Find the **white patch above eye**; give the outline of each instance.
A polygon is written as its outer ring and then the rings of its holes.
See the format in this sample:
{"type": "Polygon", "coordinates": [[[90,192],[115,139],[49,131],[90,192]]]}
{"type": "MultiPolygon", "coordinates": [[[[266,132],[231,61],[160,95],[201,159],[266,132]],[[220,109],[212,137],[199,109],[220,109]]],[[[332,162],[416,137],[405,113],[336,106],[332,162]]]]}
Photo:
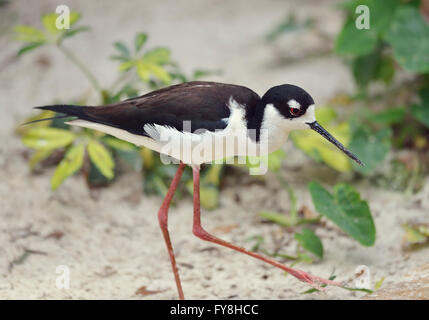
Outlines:
{"type": "Polygon", "coordinates": [[[301,107],[300,103],[293,99],[292,99],[288,101],[288,104],[290,108],[296,109],[300,109],[301,107]]]}

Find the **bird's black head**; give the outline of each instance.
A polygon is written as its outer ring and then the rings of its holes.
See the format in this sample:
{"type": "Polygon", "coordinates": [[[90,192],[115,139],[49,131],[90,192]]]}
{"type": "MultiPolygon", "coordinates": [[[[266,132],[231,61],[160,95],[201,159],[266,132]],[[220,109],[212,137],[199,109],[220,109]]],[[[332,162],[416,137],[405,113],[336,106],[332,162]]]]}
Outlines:
{"type": "Polygon", "coordinates": [[[265,108],[265,120],[275,124],[281,127],[288,132],[299,129],[312,129],[329,141],[342,151],[348,156],[359,164],[364,165],[361,161],[330,134],[316,121],[315,114],[315,106],[313,98],[303,89],[297,86],[288,84],[284,84],[269,89],[262,98],[265,108]]]}
{"type": "Polygon", "coordinates": [[[307,110],[310,106],[314,105],[314,101],[312,97],[303,89],[297,86],[289,84],[286,84],[273,87],[266,92],[262,99],[265,105],[272,104],[283,117],[289,119],[297,118],[305,115],[307,110]]]}

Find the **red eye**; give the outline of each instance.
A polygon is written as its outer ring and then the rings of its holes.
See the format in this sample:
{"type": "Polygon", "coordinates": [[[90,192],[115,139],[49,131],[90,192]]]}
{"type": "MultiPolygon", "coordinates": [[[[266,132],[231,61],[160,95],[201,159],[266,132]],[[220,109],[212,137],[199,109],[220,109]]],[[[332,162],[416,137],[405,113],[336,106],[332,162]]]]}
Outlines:
{"type": "Polygon", "coordinates": [[[290,108],[290,111],[291,115],[295,116],[299,116],[300,112],[300,109],[296,108],[290,108]]]}

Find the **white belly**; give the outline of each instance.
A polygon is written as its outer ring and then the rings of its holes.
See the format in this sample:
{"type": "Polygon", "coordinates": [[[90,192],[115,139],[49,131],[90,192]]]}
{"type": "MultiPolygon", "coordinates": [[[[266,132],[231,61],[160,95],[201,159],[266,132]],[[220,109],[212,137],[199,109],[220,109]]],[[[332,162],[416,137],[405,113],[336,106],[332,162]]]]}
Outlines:
{"type": "Polygon", "coordinates": [[[124,130],[97,123],[81,120],[72,120],[68,124],[97,130],[111,135],[139,146],[143,146],[158,152],[161,154],[161,158],[164,163],[171,163],[170,157],[181,161],[189,165],[198,165],[228,158],[235,156],[263,156],[275,150],[268,148],[268,143],[257,143],[249,137],[247,130],[226,128],[226,129],[213,132],[207,131],[197,134],[186,132],[181,132],[173,128],[158,126],[146,126],[145,130],[151,137],[137,135],[124,130]]]}

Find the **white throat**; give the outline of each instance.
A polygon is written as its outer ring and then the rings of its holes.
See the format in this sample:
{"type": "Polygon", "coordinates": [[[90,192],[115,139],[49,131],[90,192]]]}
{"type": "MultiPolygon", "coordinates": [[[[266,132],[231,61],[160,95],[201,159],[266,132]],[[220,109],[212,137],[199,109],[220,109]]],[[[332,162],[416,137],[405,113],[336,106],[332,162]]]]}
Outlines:
{"type": "Polygon", "coordinates": [[[260,144],[268,143],[268,149],[270,153],[280,148],[287,140],[289,133],[294,130],[307,129],[309,128],[307,124],[315,121],[315,108],[314,104],[308,107],[305,114],[299,117],[290,119],[285,119],[280,113],[277,108],[275,108],[273,104],[267,104],[264,111],[263,121],[262,122],[261,127],[260,144]]]}
{"type": "Polygon", "coordinates": [[[260,144],[268,144],[268,152],[270,153],[278,149],[287,141],[288,135],[290,131],[286,130],[283,123],[284,119],[277,109],[271,104],[267,104],[264,111],[263,122],[262,120],[260,135],[260,144]]]}

